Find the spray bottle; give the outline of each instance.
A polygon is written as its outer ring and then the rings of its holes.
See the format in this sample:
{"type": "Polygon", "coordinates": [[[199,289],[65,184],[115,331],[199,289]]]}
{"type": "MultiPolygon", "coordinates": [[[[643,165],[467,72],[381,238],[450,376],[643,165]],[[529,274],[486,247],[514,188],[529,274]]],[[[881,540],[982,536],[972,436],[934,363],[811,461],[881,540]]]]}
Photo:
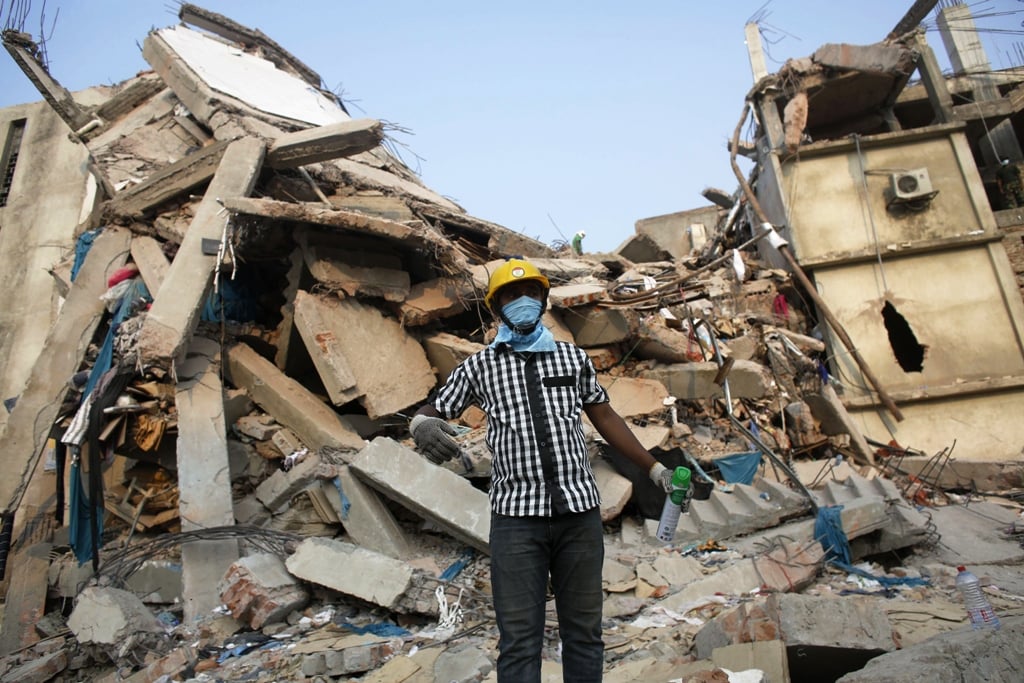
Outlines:
{"type": "Polygon", "coordinates": [[[681,512],[688,507],[690,495],[691,470],[685,467],[680,466],[675,468],[671,481],[673,489],[666,497],[656,536],[662,542],[671,543],[674,538],[681,512]]]}

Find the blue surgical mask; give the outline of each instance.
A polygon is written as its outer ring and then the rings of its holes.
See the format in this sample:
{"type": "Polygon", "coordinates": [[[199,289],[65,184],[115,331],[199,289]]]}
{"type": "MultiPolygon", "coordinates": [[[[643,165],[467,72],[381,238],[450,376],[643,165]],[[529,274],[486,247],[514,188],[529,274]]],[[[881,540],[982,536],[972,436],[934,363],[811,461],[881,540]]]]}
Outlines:
{"type": "Polygon", "coordinates": [[[543,312],[543,304],[535,299],[528,296],[521,296],[504,306],[502,310],[504,315],[513,326],[524,326],[529,325],[539,320],[543,312]]]}
{"type": "Polygon", "coordinates": [[[499,325],[498,331],[492,345],[508,344],[517,352],[543,352],[555,350],[555,341],[551,332],[538,320],[543,312],[543,304],[535,299],[527,296],[523,296],[506,305],[501,311],[514,326],[528,326],[537,321],[537,324],[530,333],[524,334],[515,333],[505,322],[499,325]]]}

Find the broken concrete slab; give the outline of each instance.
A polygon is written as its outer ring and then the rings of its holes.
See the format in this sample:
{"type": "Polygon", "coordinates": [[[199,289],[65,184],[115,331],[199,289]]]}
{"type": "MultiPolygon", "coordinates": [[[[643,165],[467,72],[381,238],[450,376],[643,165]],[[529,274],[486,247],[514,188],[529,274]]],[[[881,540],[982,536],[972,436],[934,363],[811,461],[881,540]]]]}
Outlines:
{"type": "MultiPolygon", "coordinates": [[[[843,653],[855,658],[859,654],[865,661],[879,654],[896,649],[892,627],[880,606],[878,598],[861,596],[844,599],[796,594],[773,594],[762,600],[742,604],[710,621],[694,637],[695,654],[701,658],[710,658],[716,648],[744,642],[783,640],[791,654],[798,649],[806,659],[813,650],[838,659],[843,653]]],[[[803,671],[814,670],[808,662],[801,662],[803,671]]]]}
{"type": "Polygon", "coordinates": [[[484,349],[484,345],[463,339],[455,335],[445,332],[438,332],[423,338],[422,344],[428,359],[437,373],[438,382],[444,382],[455,367],[472,354],[484,349]]]}
{"type": "MultiPolygon", "coordinates": [[[[210,181],[220,164],[230,141],[221,141],[208,146],[180,159],[152,174],[142,182],[131,186],[118,193],[107,206],[107,212],[112,215],[133,216],[142,214],[179,195],[210,181]]],[[[150,289],[154,294],[158,290],[150,289]]]]}
{"type": "Polygon", "coordinates": [[[160,634],[164,633],[164,627],[137,596],[130,592],[116,588],[89,586],[82,591],[68,620],[68,626],[80,642],[122,647],[133,635],[148,633],[160,634]]]}
{"type": "Polygon", "coordinates": [[[416,327],[469,310],[469,302],[477,295],[471,284],[466,278],[455,278],[447,277],[430,280],[412,285],[405,299],[398,310],[399,319],[403,325],[416,327]]]}
{"type": "Polygon", "coordinates": [[[129,254],[131,233],[120,228],[105,228],[95,239],[56,321],[46,337],[39,357],[7,420],[1,436],[6,450],[5,462],[10,474],[0,479],[0,504],[5,512],[15,512],[17,505],[16,495],[25,485],[41,454],[47,437],[60,409],[65,391],[55,391],[59,387],[63,388],[78,369],[104,312],[104,304],[99,298],[106,290],[108,277],[125,263],[129,254]]]}
{"type": "Polygon", "coordinates": [[[919,683],[924,680],[939,683],[954,683],[967,680],[1008,683],[1018,681],[1024,666],[1024,650],[1019,646],[1024,638],[1024,616],[1003,620],[1000,630],[975,630],[963,628],[945,633],[908,648],[887,652],[868,661],[863,668],[836,679],[837,683],[919,683]]]}
{"type": "Polygon", "coordinates": [[[236,344],[228,349],[225,367],[229,381],[237,387],[246,390],[254,401],[262,407],[279,422],[293,430],[303,442],[314,450],[327,446],[344,449],[360,449],[366,442],[342,420],[340,416],[296,381],[285,375],[274,365],[245,344],[236,344]]]}
{"type": "MultiPolygon", "coordinates": [[[[436,380],[422,347],[396,320],[386,317],[377,309],[352,300],[339,300],[309,295],[300,290],[295,299],[295,321],[311,353],[334,351],[332,363],[322,362],[318,367],[336,368],[346,360],[359,395],[358,399],[371,419],[393,414],[422,401],[435,386],[436,380]],[[332,347],[323,345],[329,341],[332,347]]],[[[339,387],[350,381],[342,377],[335,382],[339,387]]]]}
{"type": "Polygon", "coordinates": [[[43,655],[12,668],[0,676],[0,683],[45,683],[52,680],[68,667],[68,653],[63,650],[58,650],[43,655]]]}
{"type": "Polygon", "coordinates": [[[595,306],[586,306],[573,309],[572,313],[563,317],[563,321],[572,333],[577,345],[586,348],[608,345],[626,341],[633,335],[636,325],[636,314],[628,309],[606,308],[595,306]]]}
{"type": "Polygon", "coordinates": [[[605,285],[584,283],[551,287],[548,296],[551,306],[562,308],[570,308],[599,302],[605,298],[606,290],[605,285]]]}
{"type": "Polygon", "coordinates": [[[364,247],[360,249],[346,248],[343,243],[336,246],[318,245],[305,245],[304,240],[300,239],[307,268],[322,290],[342,293],[350,297],[359,296],[365,298],[377,297],[393,303],[402,303],[408,298],[411,286],[409,273],[402,269],[401,259],[395,253],[376,251],[364,247]]]}
{"type": "MultiPolygon", "coordinates": [[[[678,363],[660,366],[640,373],[640,377],[658,380],[664,384],[671,395],[683,400],[705,399],[723,395],[722,387],[714,382],[719,372],[719,366],[711,361],[697,363],[678,363]]],[[[749,361],[736,360],[728,374],[729,387],[732,398],[762,398],[767,394],[772,381],[767,369],[761,364],[749,361]]]]}
{"type": "Polygon", "coordinates": [[[670,395],[662,383],[656,380],[623,376],[600,376],[599,381],[608,393],[610,402],[613,408],[624,418],[659,414],[667,410],[665,400],[670,395]]]}
{"type": "MultiPolygon", "coordinates": [[[[360,546],[396,559],[408,559],[411,554],[411,545],[406,534],[391,511],[375,490],[368,486],[353,474],[349,466],[339,466],[337,470],[337,481],[331,483],[333,489],[327,492],[329,499],[332,503],[336,501],[341,522],[349,536],[360,546]]],[[[324,488],[327,489],[328,483],[324,481],[324,488]]]]}
{"type": "Polygon", "coordinates": [[[287,470],[278,469],[260,483],[255,492],[256,498],[270,511],[276,513],[282,509],[301,491],[314,483],[318,477],[323,471],[321,458],[315,453],[311,453],[287,470]]]}
{"type": "Polygon", "coordinates": [[[593,459],[591,464],[600,494],[601,506],[601,518],[604,523],[618,517],[632,496],[633,488],[632,481],[615,471],[611,464],[602,459],[593,459]]]}
{"type": "Polygon", "coordinates": [[[286,566],[289,572],[300,578],[373,603],[389,609],[397,609],[401,600],[413,585],[413,570],[407,563],[337,540],[322,538],[308,538],[301,542],[295,552],[286,559],[286,566]]]}
{"type": "Polygon", "coordinates": [[[445,468],[436,466],[414,451],[387,437],[378,437],[358,453],[346,457],[354,472],[375,489],[437,525],[456,538],[485,553],[489,552],[490,508],[487,494],[474,487],[469,481],[445,468]]]}

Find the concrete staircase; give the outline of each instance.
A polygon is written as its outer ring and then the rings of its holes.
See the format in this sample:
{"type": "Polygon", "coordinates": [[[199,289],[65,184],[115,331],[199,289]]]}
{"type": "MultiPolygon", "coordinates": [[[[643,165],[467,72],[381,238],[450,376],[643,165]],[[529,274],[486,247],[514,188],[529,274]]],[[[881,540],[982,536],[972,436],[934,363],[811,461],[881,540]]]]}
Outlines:
{"type": "MultiPolygon", "coordinates": [[[[692,500],[688,512],[680,516],[673,544],[684,545],[695,542],[699,543],[712,539],[722,539],[745,534],[778,525],[782,520],[809,513],[810,503],[803,495],[778,482],[759,478],[753,485],[733,484],[731,492],[714,489],[707,500],[692,500]]],[[[646,535],[651,542],[660,543],[655,538],[659,520],[646,520],[644,527],[646,535]]]]}
{"type": "Polygon", "coordinates": [[[854,473],[842,481],[830,480],[822,487],[812,492],[819,507],[841,505],[872,496],[884,499],[887,503],[890,524],[874,533],[851,540],[850,544],[854,556],[859,557],[876,554],[909,546],[925,541],[933,533],[935,528],[929,517],[910,504],[893,481],[883,477],[868,479],[854,473]]]}
{"type": "MultiPolygon", "coordinates": [[[[811,504],[804,495],[776,481],[760,478],[752,485],[734,484],[731,491],[713,490],[708,500],[692,500],[688,513],[681,516],[672,545],[682,545],[705,542],[710,539],[721,540],[750,534],[777,526],[785,520],[811,515],[811,504]]],[[[934,528],[928,517],[909,504],[892,481],[884,478],[867,479],[857,474],[852,474],[843,481],[832,480],[811,494],[819,507],[838,505],[871,499],[882,499],[887,506],[889,522],[875,532],[850,540],[855,556],[860,557],[908,546],[925,540],[934,528]]],[[[655,536],[659,520],[645,520],[644,534],[648,543],[660,543],[655,536]]]]}

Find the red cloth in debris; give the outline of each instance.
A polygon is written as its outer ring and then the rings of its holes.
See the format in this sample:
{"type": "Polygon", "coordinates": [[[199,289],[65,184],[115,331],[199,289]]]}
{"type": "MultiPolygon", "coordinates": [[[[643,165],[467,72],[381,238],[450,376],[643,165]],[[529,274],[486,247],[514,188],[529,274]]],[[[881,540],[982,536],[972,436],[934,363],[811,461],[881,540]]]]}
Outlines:
{"type": "Polygon", "coordinates": [[[789,312],[788,303],[784,295],[780,293],[774,298],[772,306],[774,314],[783,319],[788,320],[789,318],[789,312]]]}
{"type": "Polygon", "coordinates": [[[121,282],[136,276],[139,272],[138,268],[134,265],[129,265],[116,270],[109,278],[107,284],[108,288],[112,287],[121,282]]]}

